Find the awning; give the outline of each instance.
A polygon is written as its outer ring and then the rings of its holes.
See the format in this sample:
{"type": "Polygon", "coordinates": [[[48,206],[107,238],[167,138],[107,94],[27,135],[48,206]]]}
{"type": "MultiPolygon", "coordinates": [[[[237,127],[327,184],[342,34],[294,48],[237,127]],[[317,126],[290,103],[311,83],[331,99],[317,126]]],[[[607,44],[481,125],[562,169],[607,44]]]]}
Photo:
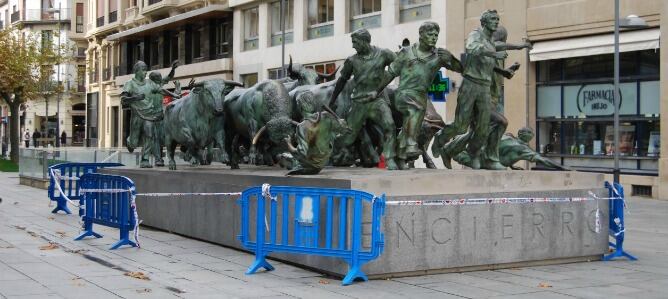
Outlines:
{"type": "Polygon", "coordinates": [[[157,30],[162,30],[174,28],[190,23],[192,18],[196,18],[200,20],[204,18],[209,18],[223,16],[232,11],[227,5],[221,5],[211,5],[198,9],[193,10],[170,17],[153,22],[152,23],[129,29],[109,36],[105,38],[110,41],[132,38],[151,34],[157,30]]]}
{"type": "MultiPolygon", "coordinates": [[[[614,34],[607,34],[605,35],[589,36],[540,42],[536,42],[530,52],[530,61],[537,61],[586,56],[614,53],[614,34]]],[[[626,52],[653,49],[658,49],[660,46],[660,28],[653,28],[651,29],[622,32],[620,34],[620,52],[626,52]]]]}

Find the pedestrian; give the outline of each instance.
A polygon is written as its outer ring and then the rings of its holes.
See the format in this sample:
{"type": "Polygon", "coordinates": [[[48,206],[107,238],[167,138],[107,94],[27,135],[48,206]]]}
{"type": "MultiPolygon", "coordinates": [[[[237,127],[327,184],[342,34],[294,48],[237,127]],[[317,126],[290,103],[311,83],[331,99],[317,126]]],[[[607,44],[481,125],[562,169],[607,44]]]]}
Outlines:
{"type": "Polygon", "coordinates": [[[35,130],[32,135],[33,141],[33,147],[35,147],[35,148],[39,146],[38,139],[41,138],[41,133],[39,131],[35,130]]]}
{"type": "Polygon", "coordinates": [[[23,138],[23,139],[25,143],[25,147],[28,148],[29,148],[30,140],[31,136],[29,132],[29,130],[26,130],[24,135],[23,138]]]}
{"type": "Polygon", "coordinates": [[[61,134],[60,139],[61,139],[60,144],[60,146],[65,146],[66,144],[67,139],[67,135],[65,131],[64,130],[61,134]]]}

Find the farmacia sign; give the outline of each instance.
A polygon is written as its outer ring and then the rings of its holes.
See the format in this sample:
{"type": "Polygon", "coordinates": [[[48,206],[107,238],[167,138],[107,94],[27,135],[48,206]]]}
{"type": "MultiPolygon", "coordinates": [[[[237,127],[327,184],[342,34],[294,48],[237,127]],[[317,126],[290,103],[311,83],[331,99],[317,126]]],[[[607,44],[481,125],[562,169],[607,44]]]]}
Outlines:
{"type": "MultiPolygon", "coordinates": [[[[582,113],[588,116],[602,116],[614,114],[614,84],[592,84],[590,85],[583,85],[578,92],[577,100],[578,110],[582,113]]],[[[620,90],[620,98],[619,105],[621,108],[622,99],[620,90]]]]}

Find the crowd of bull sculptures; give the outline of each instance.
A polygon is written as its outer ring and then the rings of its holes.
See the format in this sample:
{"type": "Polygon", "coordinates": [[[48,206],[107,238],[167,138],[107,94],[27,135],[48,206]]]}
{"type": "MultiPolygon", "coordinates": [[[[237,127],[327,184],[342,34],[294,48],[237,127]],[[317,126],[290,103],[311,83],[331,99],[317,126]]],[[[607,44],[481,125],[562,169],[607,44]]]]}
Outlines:
{"type": "Polygon", "coordinates": [[[293,175],[317,174],[327,165],[345,167],[353,166],[376,167],[383,156],[388,170],[410,169],[420,157],[428,168],[437,168],[426,150],[433,139],[432,156],[442,157],[445,166],[451,169],[451,160],[474,169],[518,169],[513,165],[520,160],[543,163],[546,167],[560,169],[560,165],[542,157],[527,144],[535,136],[530,128],[520,129],[517,137],[505,132],[507,120],[497,109],[503,78],[510,79],[519,67],[517,63],[504,69],[506,50],[517,50],[531,47],[530,43],[515,45],[506,43],[506,31],[499,24],[497,11],[489,10],[481,15],[481,27],[471,32],[467,38],[465,58],[461,61],[445,49],[435,47],[440,29],[436,22],[424,22],[419,29],[419,41],[413,44],[405,39],[397,52],[371,46],[371,35],[364,29],[353,32],[351,38],[356,54],[348,57],[341,67],[330,74],[322,74],[290,60],[286,79],[266,80],[251,86],[232,81],[215,79],[198,82],[192,81],[184,89],[176,80],[174,92],[162,87],[173,78],[177,65],[176,61],[166,78],[153,71],[146,80],[147,65],[139,60],[133,69],[135,76],[124,85],[120,100],[132,110],[127,146],[130,151],[142,146],[141,167],[151,167],[149,158],[153,155],[156,166],[164,166],[163,151],[164,146],[170,170],[176,169],[175,152],[178,145],[185,159],[196,165],[205,165],[216,159],[238,170],[240,162],[255,165],[282,165],[293,175]],[[436,73],[443,67],[462,74],[464,78],[459,90],[455,120],[447,125],[436,111],[428,96],[428,90],[436,73]],[[177,99],[163,107],[162,98],[166,95],[177,99]],[[320,79],[333,80],[318,85],[320,79]],[[398,78],[398,85],[388,85],[398,78]]]}

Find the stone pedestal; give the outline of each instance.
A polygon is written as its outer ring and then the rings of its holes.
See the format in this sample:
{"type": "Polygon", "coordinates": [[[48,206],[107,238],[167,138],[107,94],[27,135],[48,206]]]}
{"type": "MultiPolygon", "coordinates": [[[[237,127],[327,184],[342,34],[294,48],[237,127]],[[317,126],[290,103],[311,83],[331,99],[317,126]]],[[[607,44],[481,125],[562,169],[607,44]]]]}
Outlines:
{"type": "MultiPolygon", "coordinates": [[[[602,200],[597,203],[601,212],[599,233],[595,228],[597,201],[562,203],[496,204],[456,206],[387,206],[382,228],[385,235],[385,251],[378,259],[364,266],[364,271],[371,277],[389,277],[453,271],[502,268],[534,264],[547,264],[598,259],[608,250],[608,201],[602,200]]],[[[175,172],[162,169],[103,169],[105,173],[127,176],[135,182],[138,193],[159,192],[237,192],[249,187],[263,184],[357,189],[378,195],[385,193],[388,201],[407,200],[507,197],[586,197],[590,190],[603,198],[608,194],[603,187],[603,175],[577,172],[440,170],[418,169],[406,171],[389,171],[378,169],[340,168],[326,168],[321,175],[286,177],[284,169],[251,167],[235,170],[214,166],[194,168],[183,167],[175,172]]],[[[234,197],[185,196],[172,198],[158,197],[138,197],[137,201],[140,217],[145,225],[237,248],[242,248],[236,237],[240,230],[240,211],[234,197]]],[[[344,275],[348,266],[342,260],[313,256],[274,254],[276,258],[332,274],[344,275]]],[[[363,245],[368,247],[370,237],[364,236],[363,245]]]]}

